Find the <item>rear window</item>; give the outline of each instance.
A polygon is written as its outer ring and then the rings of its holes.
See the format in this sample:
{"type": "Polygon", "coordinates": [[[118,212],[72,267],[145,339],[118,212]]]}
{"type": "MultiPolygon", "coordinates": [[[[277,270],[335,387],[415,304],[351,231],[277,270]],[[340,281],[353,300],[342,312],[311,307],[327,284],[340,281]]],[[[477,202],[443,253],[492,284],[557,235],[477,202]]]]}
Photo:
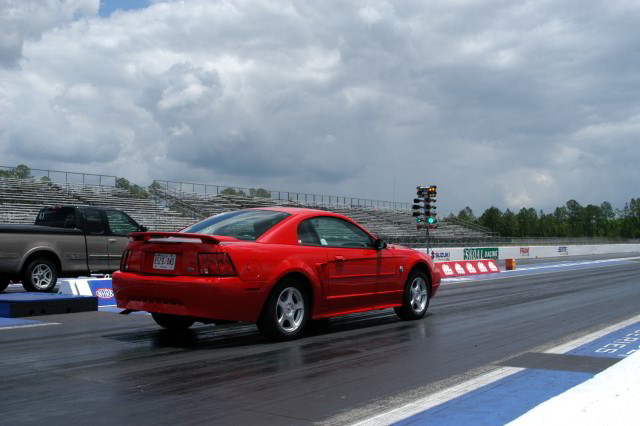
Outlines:
{"type": "Polygon", "coordinates": [[[35,225],[63,228],[76,228],[76,217],[74,208],[48,208],[40,210],[36,218],[35,225]]]}
{"type": "Polygon", "coordinates": [[[227,236],[243,240],[254,241],[270,229],[276,224],[286,218],[290,214],[282,212],[263,210],[241,210],[239,211],[229,212],[216,215],[190,226],[180,231],[186,233],[196,233],[212,235],[227,236]]]}

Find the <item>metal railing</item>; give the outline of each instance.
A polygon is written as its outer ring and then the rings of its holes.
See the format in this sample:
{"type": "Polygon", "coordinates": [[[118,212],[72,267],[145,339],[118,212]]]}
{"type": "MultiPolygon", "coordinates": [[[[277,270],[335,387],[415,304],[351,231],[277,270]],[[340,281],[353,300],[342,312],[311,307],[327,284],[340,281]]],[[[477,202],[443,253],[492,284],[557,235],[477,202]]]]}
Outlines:
{"type": "MultiPolygon", "coordinates": [[[[441,237],[431,237],[431,246],[435,248],[450,247],[478,247],[511,246],[557,246],[580,245],[625,244],[640,244],[640,239],[608,238],[521,238],[489,237],[467,237],[441,236],[441,237]]],[[[405,236],[401,237],[391,236],[384,236],[382,233],[380,236],[388,242],[414,248],[426,248],[427,241],[425,236],[405,236]]]]}
{"type": "Polygon", "coordinates": [[[204,197],[220,195],[238,196],[269,199],[280,202],[284,201],[302,204],[315,205],[327,204],[342,205],[354,207],[371,207],[392,209],[399,210],[406,210],[410,209],[410,204],[397,202],[350,197],[282,191],[272,190],[260,188],[250,188],[196,183],[159,180],[154,180],[152,186],[156,186],[168,190],[178,191],[182,193],[198,195],[204,197]]]}
{"type": "Polygon", "coordinates": [[[0,171],[6,172],[10,172],[11,177],[31,179],[37,180],[37,179],[50,181],[54,183],[77,184],[115,187],[117,177],[109,175],[95,174],[74,172],[53,170],[15,167],[0,166],[0,171]]]}

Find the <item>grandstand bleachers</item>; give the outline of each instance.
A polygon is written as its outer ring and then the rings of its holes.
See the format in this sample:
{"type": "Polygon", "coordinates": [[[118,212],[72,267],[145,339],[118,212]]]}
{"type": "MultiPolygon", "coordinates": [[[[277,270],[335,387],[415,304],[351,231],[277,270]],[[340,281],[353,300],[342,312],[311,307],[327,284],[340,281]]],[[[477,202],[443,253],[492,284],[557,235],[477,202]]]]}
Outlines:
{"type": "MultiPolygon", "coordinates": [[[[0,177],[0,223],[31,224],[40,208],[58,204],[92,205],[115,208],[124,211],[141,224],[147,226],[149,230],[168,231],[178,230],[200,219],[223,212],[247,208],[277,206],[306,207],[337,212],[353,219],[372,232],[390,242],[412,246],[426,246],[425,232],[416,230],[415,220],[410,211],[385,208],[354,206],[346,204],[330,204],[281,200],[258,197],[188,192],[151,185],[148,193],[143,196],[125,189],[102,185],[89,185],[73,183],[58,183],[33,179],[22,179],[10,177],[0,177]]],[[[488,233],[480,229],[472,229],[461,224],[441,220],[437,229],[430,231],[433,242],[480,241],[489,237],[488,233]]]]}
{"type": "MultiPolygon", "coordinates": [[[[414,246],[424,246],[426,242],[426,235],[416,229],[416,222],[410,211],[403,210],[356,206],[341,204],[330,204],[277,200],[266,198],[231,195],[215,195],[181,191],[170,188],[158,188],[153,191],[156,196],[165,198],[169,202],[180,203],[206,216],[232,210],[247,208],[276,206],[307,207],[339,213],[351,218],[379,236],[389,241],[414,246]]],[[[431,231],[431,237],[435,240],[481,240],[487,238],[487,232],[476,229],[471,229],[463,225],[441,221],[437,229],[431,231]]]]}
{"type": "Polygon", "coordinates": [[[170,231],[180,229],[194,222],[197,218],[187,216],[166,206],[161,205],[153,199],[136,197],[130,192],[126,190],[112,187],[75,184],[59,184],[29,179],[23,179],[0,177],[0,223],[27,224],[33,224],[38,211],[43,207],[61,204],[86,205],[93,205],[105,207],[111,207],[124,211],[138,222],[153,230],[170,231]]]}

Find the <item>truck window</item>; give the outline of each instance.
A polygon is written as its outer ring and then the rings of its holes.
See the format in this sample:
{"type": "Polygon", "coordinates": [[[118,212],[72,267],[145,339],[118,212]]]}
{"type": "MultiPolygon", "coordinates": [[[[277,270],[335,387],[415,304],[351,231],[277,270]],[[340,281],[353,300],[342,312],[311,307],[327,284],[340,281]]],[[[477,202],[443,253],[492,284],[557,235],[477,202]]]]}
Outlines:
{"type": "Polygon", "coordinates": [[[121,212],[109,210],[106,213],[110,230],[112,234],[117,235],[121,235],[125,236],[129,233],[138,231],[138,225],[130,218],[125,214],[121,212]]]}
{"type": "Polygon", "coordinates": [[[36,218],[35,225],[62,228],[76,228],[76,218],[75,209],[73,208],[63,207],[65,208],[51,208],[41,209],[36,218]]]}
{"type": "Polygon", "coordinates": [[[83,213],[84,213],[86,228],[86,233],[94,235],[105,235],[105,230],[104,223],[100,211],[95,209],[84,209],[83,213]]]}

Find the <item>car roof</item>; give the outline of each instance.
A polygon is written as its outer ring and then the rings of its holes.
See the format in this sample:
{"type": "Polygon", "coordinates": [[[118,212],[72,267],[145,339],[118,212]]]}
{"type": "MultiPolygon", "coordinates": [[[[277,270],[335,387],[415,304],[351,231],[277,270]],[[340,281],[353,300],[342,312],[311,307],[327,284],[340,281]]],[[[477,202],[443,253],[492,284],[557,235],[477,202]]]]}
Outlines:
{"type": "Polygon", "coordinates": [[[292,215],[306,215],[321,214],[334,216],[345,217],[338,213],[333,212],[325,210],[306,208],[276,206],[274,207],[260,207],[250,209],[252,210],[259,210],[276,211],[281,212],[288,213],[292,215]]]}

